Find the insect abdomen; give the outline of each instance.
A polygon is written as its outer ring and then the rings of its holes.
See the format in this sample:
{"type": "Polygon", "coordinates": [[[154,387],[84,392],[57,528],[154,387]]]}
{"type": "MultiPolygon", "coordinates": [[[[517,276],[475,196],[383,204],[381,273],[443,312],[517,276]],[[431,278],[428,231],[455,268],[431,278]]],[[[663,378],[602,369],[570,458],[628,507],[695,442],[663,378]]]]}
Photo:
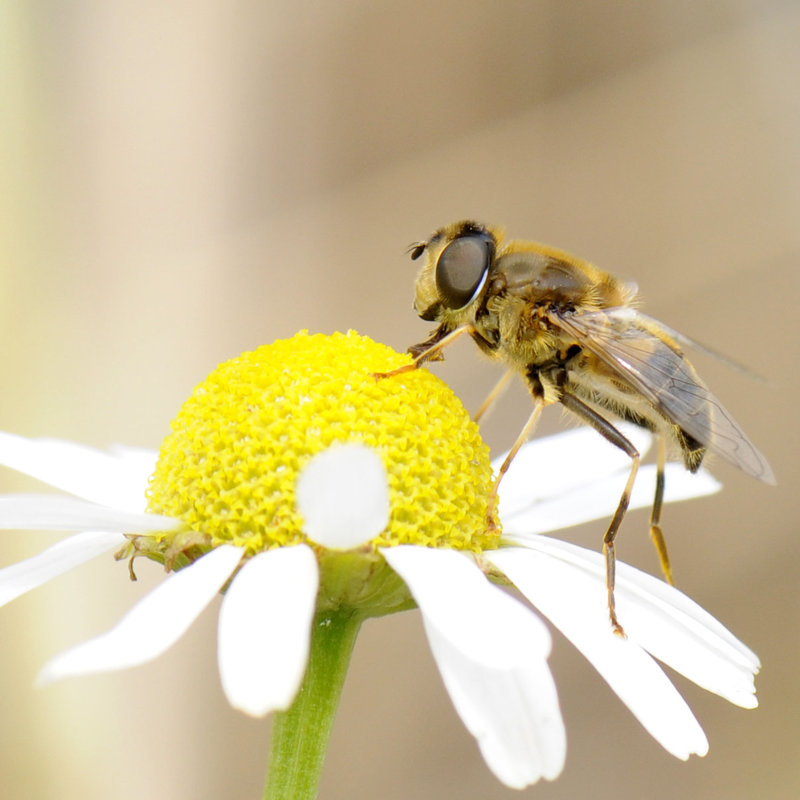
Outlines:
{"type": "Polygon", "coordinates": [[[707,448],[700,442],[678,426],[673,426],[675,437],[680,447],[685,465],[688,470],[693,473],[697,472],[705,455],[707,448]]]}

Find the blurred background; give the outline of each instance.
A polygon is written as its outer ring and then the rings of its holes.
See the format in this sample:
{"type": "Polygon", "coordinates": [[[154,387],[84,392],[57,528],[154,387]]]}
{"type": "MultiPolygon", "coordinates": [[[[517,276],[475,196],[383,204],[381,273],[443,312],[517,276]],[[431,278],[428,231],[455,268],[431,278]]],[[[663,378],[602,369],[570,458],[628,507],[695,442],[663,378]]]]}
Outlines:
{"type": "MultiPolygon", "coordinates": [[[[759,710],[746,712],[675,677],[710,738],[710,755],[679,763],[658,747],[570,645],[556,633],[552,661],[568,731],[568,761],[562,778],[521,793],[537,798],[791,798],[800,792],[798,540],[797,443],[800,223],[800,4],[773,0],[421,2],[149,2],[0,3],[0,370],[0,428],[22,434],[63,437],[103,447],[114,442],[157,448],[184,397],[218,362],[295,331],[357,330],[402,350],[430,330],[411,310],[414,273],[405,248],[443,224],[466,216],[505,225],[511,235],[557,245],[639,284],[648,313],[750,366],[770,381],[765,386],[700,355],[695,365],[771,461],[779,487],[761,485],[719,461],[711,468],[726,486],[717,496],[665,509],[664,525],[679,584],[760,654],[759,710]]],[[[3,668],[0,683],[0,780],[7,798],[259,798],[270,722],[250,720],[226,706],[216,675],[216,605],[162,659],[138,669],[34,690],[31,681],[47,657],[112,625],[163,573],[140,562],[138,584],[129,583],[125,566],[99,559],[2,609],[3,668]]],[[[519,798],[494,779],[453,711],[430,655],[416,611],[366,625],[358,642],[324,775],[321,798],[519,798]]],[[[474,411],[499,374],[462,341],[434,368],[474,411]]],[[[528,414],[529,399],[518,386],[484,427],[493,452],[509,446],[528,414]]],[[[657,573],[644,510],[629,516],[619,540],[623,559],[657,573]]],[[[34,554],[58,535],[4,533],[0,565],[34,554]]],[[[564,532],[572,541],[600,547],[600,522],[564,532]]],[[[7,472],[0,477],[2,491],[38,488],[7,472]]],[[[566,422],[552,409],[538,433],[562,430],[566,422]]]]}

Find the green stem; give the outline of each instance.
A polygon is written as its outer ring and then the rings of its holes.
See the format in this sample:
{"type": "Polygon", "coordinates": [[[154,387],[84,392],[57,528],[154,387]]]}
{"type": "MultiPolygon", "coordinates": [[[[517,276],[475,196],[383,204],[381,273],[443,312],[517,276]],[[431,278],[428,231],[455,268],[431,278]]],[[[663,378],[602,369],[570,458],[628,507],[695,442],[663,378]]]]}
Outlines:
{"type": "Polygon", "coordinates": [[[274,717],[268,773],[263,796],[264,800],[314,800],[317,796],[318,787],[327,746],[353,648],[363,617],[350,609],[317,613],[312,630],[309,661],[303,684],[292,706],[285,712],[276,713],[274,717]]]}

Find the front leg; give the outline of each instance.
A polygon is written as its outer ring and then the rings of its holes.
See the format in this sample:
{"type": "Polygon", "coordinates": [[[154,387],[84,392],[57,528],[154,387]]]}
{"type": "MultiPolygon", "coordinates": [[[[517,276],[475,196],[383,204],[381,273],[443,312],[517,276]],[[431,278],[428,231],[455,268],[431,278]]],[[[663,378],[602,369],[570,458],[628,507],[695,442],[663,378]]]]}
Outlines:
{"type": "MultiPolygon", "coordinates": [[[[452,329],[445,325],[440,325],[426,340],[420,343],[412,345],[406,351],[416,359],[439,344],[444,338],[450,334],[452,329]]],[[[433,357],[427,360],[443,360],[443,356],[440,351],[431,356],[433,357]]]]}
{"type": "Polygon", "coordinates": [[[461,336],[467,333],[471,333],[475,330],[472,325],[465,325],[450,331],[444,326],[440,326],[429,339],[419,344],[409,347],[408,352],[415,358],[412,362],[385,373],[373,373],[373,377],[377,380],[395,376],[416,370],[427,361],[443,360],[441,350],[461,336]]]}
{"type": "Polygon", "coordinates": [[[490,531],[497,531],[496,512],[499,499],[498,492],[500,483],[521,447],[529,438],[545,405],[544,398],[534,396],[534,409],[500,467],[492,489],[489,496],[487,506],[487,526],[490,531]]]}

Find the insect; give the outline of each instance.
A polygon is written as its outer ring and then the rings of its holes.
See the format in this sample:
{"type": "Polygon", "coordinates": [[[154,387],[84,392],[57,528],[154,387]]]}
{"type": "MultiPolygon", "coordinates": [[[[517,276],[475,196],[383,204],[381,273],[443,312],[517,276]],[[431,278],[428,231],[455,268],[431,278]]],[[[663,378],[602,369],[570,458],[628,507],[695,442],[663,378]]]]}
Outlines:
{"type": "Polygon", "coordinates": [[[557,402],[629,456],[632,463],[625,486],[603,539],[610,620],[614,633],[625,636],[614,607],[615,539],[627,508],[640,462],[640,453],[612,422],[618,418],[650,430],[658,439],[657,479],[649,527],[666,581],[672,583],[672,571],[660,523],[664,492],[667,444],[679,452],[688,471],[697,472],[707,451],[712,451],[753,477],[772,484],[775,478],[767,461],[704,383],[684,356],[681,346],[695,343],[635,309],[637,287],[621,281],[579,258],[540,243],[517,240],[505,241],[502,229],[464,220],[438,230],[427,241],[416,243],[409,249],[412,260],[425,259],[417,277],[414,307],[422,319],[438,323],[430,338],[409,348],[413,363],[376,377],[388,377],[418,368],[425,362],[443,360],[442,349],[467,333],[485,354],[501,360],[510,368],[477,413],[476,420],[487,410],[511,375],[521,374],[533,397],[534,409],[501,467],[489,499],[488,520],[493,525],[499,484],[517,452],[531,433],[544,407],[557,402]]]}

